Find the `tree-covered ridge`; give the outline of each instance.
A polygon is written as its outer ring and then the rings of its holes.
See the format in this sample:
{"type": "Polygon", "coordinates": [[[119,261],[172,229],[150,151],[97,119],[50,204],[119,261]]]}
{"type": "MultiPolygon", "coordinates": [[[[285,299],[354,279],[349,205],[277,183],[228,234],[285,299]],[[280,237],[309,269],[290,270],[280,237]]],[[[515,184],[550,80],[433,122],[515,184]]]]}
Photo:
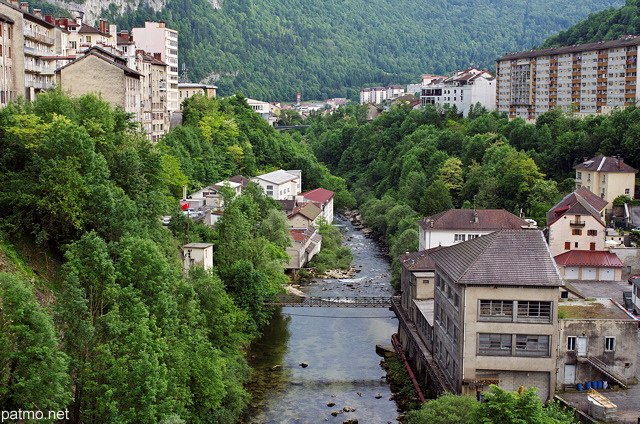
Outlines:
{"type": "Polygon", "coordinates": [[[548,38],[540,47],[545,48],[587,43],[617,39],[624,35],[636,35],[640,34],[640,1],[636,0],[626,0],[626,4],[618,9],[610,8],[597,13],[590,14],[588,18],[574,25],[568,29],[548,38]]]}
{"type": "Polygon", "coordinates": [[[120,29],[143,25],[145,20],[158,20],[179,31],[180,43],[180,61],[187,65],[189,78],[194,81],[208,80],[213,77],[223,95],[241,92],[249,97],[270,101],[293,100],[296,92],[301,92],[304,99],[323,99],[335,97],[353,98],[364,85],[371,84],[383,85],[417,83],[422,73],[445,74],[472,66],[493,69],[495,60],[506,52],[528,49],[593,12],[622,4],[621,0],[591,0],[578,2],[567,0],[514,0],[470,1],[440,0],[431,1],[405,0],[390,3],[386,0],[351,0],[312,2],[301,0],[231,0],[223,2],[221,10],[214,9],[208,0],[169,0],[164,10],[154,13],[151,9],[140,8],[120,17],[106,11],[103,15],[116,20],[120,29]]]}
{"type": "Polygon", "coordinates": [[[182,185],[212,184],[235,174],[273,166],[304,169],[309,184],[326,183],[348,200],[344,182],[316,161],[310,147],[288,135],[278,133],[252,111],[241,96],[221,101],[197,96],[185,105],[185,125],[168,135],[164,143],[151,144],[125,112],[90,94],[74,100],[59,91],[41,94],[34,103],[18,103],[0,109],[0,344],[0,410],[69,410],[71,423],[234,423],[250,399],[244,386],[251,376],[244,355],[249,342],[257,336],[271,313],[262,306],[262,298],[276,294],[287,279],[283,267],[290,238],[280,206],[253,183],[239,196],[225,198],[225,212],[214,229],[188,219],[176,206],[182,185]],[[214,269],[193,268],[184,273],[179,248],[187,242],[205,242],[214,244],[214,269]],[[58,265],[59,273],[34,272],[10,243],[22,239],[34,256],[58,265]],[[174,214],[167,229],[160,224],[160,215],[174,214]]]}
{"type": "MultiPolygon", "coordinates": [[[[457,113],[429,106],[421,110],[413,110],[407,106],[398,106],[368,123],[363,107],[343,109],[336,114],[315,120],[306,135],[318,158],[326,164],[332,172],[345,178],[369,227],[388,244],[393,259],[408,251],[414,251],[418,245],[417,218],[435,214],[452,207],[500,209],[534,218],[543,226],[546,213],[562,194],[573,190],[575,172],[571,168],[585,157],[620,154],[632,167],[640,166],[640,109],[632,107],[612,113],[580,119],[558,110],[545,113],[533,124],[495,112],[488,114],[475,106],[467,119],[458,118],[457,113]]],[[[396,283],[400,266],[396,260],[394,267],[396,283]]]]}

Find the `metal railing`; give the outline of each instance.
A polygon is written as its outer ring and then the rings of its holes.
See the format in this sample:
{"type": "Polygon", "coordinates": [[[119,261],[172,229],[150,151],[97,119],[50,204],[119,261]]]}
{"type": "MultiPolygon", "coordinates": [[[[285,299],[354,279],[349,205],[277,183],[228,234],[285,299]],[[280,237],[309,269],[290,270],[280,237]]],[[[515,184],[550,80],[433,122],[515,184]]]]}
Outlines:
{"type": "Polygon", "coordinates": [[[284,306],[307,307],[384,307],[389,308],[392,304],[392,297],[313,297],[308,297],[292,295],[279,295],[277,296],[267,297],[263,300],[263,304],[269,306],[284,306]]]}

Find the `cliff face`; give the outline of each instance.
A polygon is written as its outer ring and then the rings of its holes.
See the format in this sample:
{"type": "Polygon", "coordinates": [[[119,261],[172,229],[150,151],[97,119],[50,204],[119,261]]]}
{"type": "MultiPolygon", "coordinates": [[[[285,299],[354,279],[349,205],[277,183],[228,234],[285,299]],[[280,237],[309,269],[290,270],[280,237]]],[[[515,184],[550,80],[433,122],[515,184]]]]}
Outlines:
{"type": "MultiPolygon", "coordinates": [[[[48,2],[55,5],[70,11],[79,11],[84,12],[84,20],[90,25],[96,20],[101,17],[100,14],[111,5],[115,5],[118,14],[122,15],[137,8],[139,1],[133,0],[86,0],[82,3],[78,3],[73,1],[53,0],[48,0],[48,2]]],[[[156,12],[162,10],[169,0],[144,0],[144,3],[156,12]]],[[[222,2],[221,0],[208,0],[215,9],[220,9],[222,2]]]]}

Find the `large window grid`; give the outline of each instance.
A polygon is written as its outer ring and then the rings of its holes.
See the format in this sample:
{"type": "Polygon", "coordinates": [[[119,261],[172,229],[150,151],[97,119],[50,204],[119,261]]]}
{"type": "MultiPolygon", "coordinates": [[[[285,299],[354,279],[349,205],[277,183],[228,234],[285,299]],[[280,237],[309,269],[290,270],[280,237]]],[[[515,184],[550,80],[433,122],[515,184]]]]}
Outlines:
{"type": "Polygon", "coordinates": [[[536,357],[550,357],[550,343],[551,339],[549,335],[533,335],[486,333],[478,333],[478,355],[491,356],[513,356],[536,357]]]}
{"type": "Polygon", "coordinates": [[[519,322],[548,323],[552,323],[552,302],[540,301],[522,301],[500,300],[479,300],[478,313],[478,321],[509,322],[519,322]],[[516,313],[514,318],[514,308],[516,313]]]}

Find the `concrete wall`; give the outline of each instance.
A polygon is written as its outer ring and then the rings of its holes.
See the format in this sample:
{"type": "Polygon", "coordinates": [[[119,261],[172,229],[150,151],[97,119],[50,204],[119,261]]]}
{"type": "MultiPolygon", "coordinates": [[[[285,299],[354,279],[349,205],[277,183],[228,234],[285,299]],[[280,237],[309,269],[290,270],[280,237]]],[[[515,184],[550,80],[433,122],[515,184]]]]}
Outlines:
{"type": "Polygon", "coordinates": [[[595,357],[605,363],[612,370],[630,382],[635,379],[638,344],[638,335],[637,322],[633,320],[587,319],[559,319],[560,338],[558,355],[559,359],[558,368],[558,387],[561,388],[565,377],[565,364],[576,364],[575,382],[584,384],[588,381],[605,380],[611,380],[588,363],[580,358],[575,350],[569,351],[567,340],[568,336],[587,337],[587,354],[595,357]],[[615,351],[605,351],[605,337],[615,337],[615,351]]]}
{"type": "MultiPolygon", "coordinates": [[[[462,328],[464,344],[462,351],[462,379],[474,379],[479,370],[489,370],[501,373],[521,372],[518,377],[519,384],[528,387],[538,387],[540,376],[534,373],[544,373],[549,376],[543,379],[549,387],[555,387],[555,353],[557,346],[557,301],[559,297],[559,289],[544,289],[521,287],[469,287],[464,293],[464,324],[462,328]],[[550,353],[549,357],[497,356],[478,356],[478,333],[524,334],[537,335],[550,335],[549,345],[550,353]],[[552,302],[551,323],[515,322],[498,322],[478,321],[479,300],[531,300],[552,302]],[[532,373],[532,379],[524,378],[526,373],[532,373]]],[[[547,394],[551,395],[552,390],[547,394]]]]}
{"type": "Polygon", "coordinates": [[[633,248],[621,247],[619,248],[611,248],[609,252],[615,253],[625,265],[625,267],[622,271],[622,279],[627,279],[631,275],[640,275],[640,248],[633,248]]]}
{"type": "Polygon", "coordinates": [[[58,74],[59,82],[63,90],[70,93],[72,97],[78,97],[84,94],[91,93],[101,93],[102,99],[109,102],[113,106],[120,106],[125,107],[126,94],[125,89],[125,78],[123,70],[95,56],[91,55],[63,69],[58,74]]]}

